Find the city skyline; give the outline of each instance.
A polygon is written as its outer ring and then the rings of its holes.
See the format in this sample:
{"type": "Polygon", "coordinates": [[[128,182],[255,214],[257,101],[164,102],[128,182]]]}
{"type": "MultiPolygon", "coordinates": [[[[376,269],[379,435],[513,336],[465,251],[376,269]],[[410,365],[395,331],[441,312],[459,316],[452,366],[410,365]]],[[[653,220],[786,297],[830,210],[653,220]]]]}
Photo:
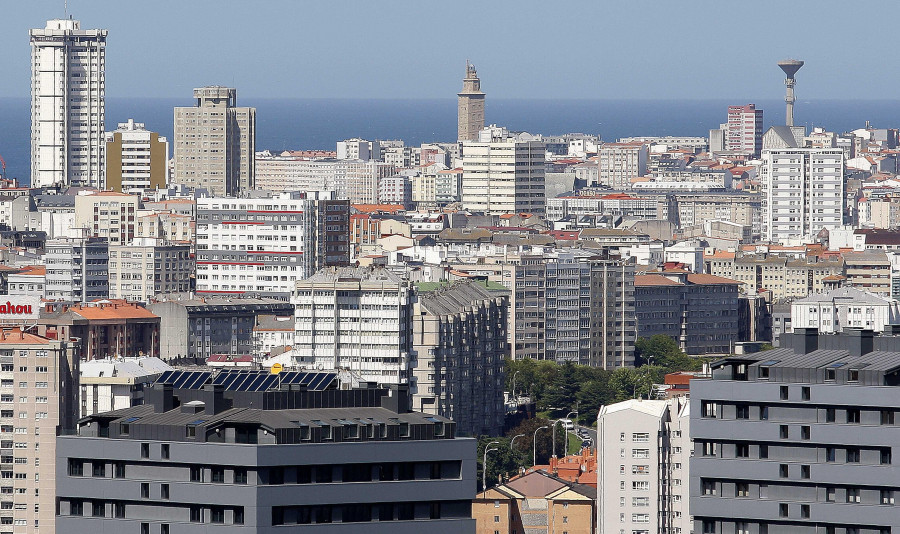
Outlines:
{"type": "MultiPolygon", "coordinates": [[[[71,2],[67,11],[85,27],[110,30],[108,97],[174,97],[202,85],[217,84],[238,87],[246,98],[439,98],[458,85],[459,65],[469,58],[477,67],[491,98],[632,99],[730,98],[751,101],[779,97],[781,74],[772,63],[788,57],[802,57],[808,65],[798,77],[798,99],[859,98],[858,85],[848,73],[866,71],[865,99],[891,98],[895,75],[880,67],[877,57],[861,54],[864,44],[822,48],[821,35],[835,35],[847,29],[826,5],[809,12],[801,6],[762,2],[750,13],[737,13],[730,3],[705,3],[685,18],[683,6],[663,5],[650,10],[631,4],[600,5],[575,3],[551,4],[499,2],[469,10],[470,3],[431,6],[426,14],[414,3],[327,5],[297,5],[282,1],[267,2],[261,10],[257,4],[231,4],[227,10],[209,10],[207,2],[180,4],[169,1],[153,4],[153,8],[102,1],[89,3],[71,2]],[[239,20],[242,39],[228,38],[208,28],[225,28],[239,20]],[[709,76],[708,69],[719,64],[729,75],[709,76]],[[587,36],[576,48],[570,45],[572,35],[587,36]],[[727,28],[729,37],[719,45],[715,37],[727,28]],[[285,30],[271,27],[276,19],[285,30]]],[[[0,47],[8,51],[0,60],[5,75],[0,82],[0,98],[28,95],[27,50],[17,29],[40,27],[49,19],[64,16],[62,1],[53,0],[6,7],[7,32],[0,35],[0,47]]],[[[867,32],[888,31],[890,16],[868,20],[867,32]]]]}

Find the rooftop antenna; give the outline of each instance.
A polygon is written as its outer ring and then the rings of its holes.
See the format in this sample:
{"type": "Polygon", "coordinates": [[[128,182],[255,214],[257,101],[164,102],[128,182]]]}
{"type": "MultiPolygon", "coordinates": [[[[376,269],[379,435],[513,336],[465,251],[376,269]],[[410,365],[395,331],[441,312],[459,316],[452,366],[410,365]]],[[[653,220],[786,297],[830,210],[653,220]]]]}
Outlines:
{"type": "Polygon", "coordinates": [[[794,76],[799,69],[804,65],[803,61],[792,59],[789,59],[778,62],[778,65],[786,75],[785,83],[786,87],[786,95],[785,99],[786,105],[786,124],[789,128],[794,126],[793,107],[795,101],[794,92],[795,80],[794,76]]]}

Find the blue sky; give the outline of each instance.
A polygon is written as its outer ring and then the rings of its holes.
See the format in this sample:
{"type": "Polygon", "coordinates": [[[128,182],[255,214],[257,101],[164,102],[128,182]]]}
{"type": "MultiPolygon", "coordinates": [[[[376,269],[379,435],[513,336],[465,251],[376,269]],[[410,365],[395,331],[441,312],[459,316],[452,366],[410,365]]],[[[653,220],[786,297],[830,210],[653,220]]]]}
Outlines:
{"type": "MultiPolygon", "coordinates": [[[[214,84],[237,86],[241,98],[452,98],[459,91],[466,58],[477,65],[484,89],[492,98],[703,98],[757,100],[779,98],[785,92],[776,61],[792,56],[807,61],[798,76],[797,99],[896,99],[898,70],[891,48],[900,2],[876,1],[858,4],[834,1],[703,1],[598,0],[581,2],[549,0],[400,1],[176,0],[69,0],[69,12],[87,28],[108,28],[107,91],[109,97],[189,97],[192,87],[214,84]]],[[[3,1],[0,37],[0,98],[29,96],[29,48],[27,30],[63,14],[63,0],[3,1]]]]}

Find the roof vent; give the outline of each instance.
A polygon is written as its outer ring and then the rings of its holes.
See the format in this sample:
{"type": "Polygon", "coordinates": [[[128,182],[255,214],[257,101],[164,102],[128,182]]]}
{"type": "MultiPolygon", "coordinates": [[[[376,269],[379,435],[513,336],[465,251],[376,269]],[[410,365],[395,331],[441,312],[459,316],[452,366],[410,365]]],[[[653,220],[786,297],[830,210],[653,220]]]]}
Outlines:
{"type": "Polygon", "coordinates": [[[195,414],[205,410],[206,406],[204,402],[196,400],[185,403],[181,405],[181,412],[184,413],[195,414]]]}

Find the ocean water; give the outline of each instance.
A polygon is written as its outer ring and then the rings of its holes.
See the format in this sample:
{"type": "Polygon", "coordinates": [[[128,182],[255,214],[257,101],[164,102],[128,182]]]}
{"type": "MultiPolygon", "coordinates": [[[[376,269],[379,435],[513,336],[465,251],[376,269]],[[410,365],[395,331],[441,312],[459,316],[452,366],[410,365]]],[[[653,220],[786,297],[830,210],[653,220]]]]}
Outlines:
{"type": "MultiPolygon", "coordinates": [[[[257,107],[257,148],[277,150],[292,149],[334,149],[337,141],[352,137],[375,139],[402,139],[409,145],[456,139],[456,99],[417,100],[313,99],[245,99],[239,96],[238,104],[257,107]]],[[[641,135],[680,135],[703,136],[726,120],[727,105],[748,103],[732,100],[510,100],[491,99],[489,94],[486,103],[486,121],[513,129],[551,135],[575,132],[601,135],[604,140],[641,135]]],[[[799,100],[795,105],[795,122],[809,127],[821,126],[833,131],[843,132],[862,127],[869,120],[874,127],[900,128],[900,101],[860,100],[832,100],[810,101],[799,100]]],[[[27,182],[29,172],[30,101],[26,98],[0,98],[0,154],[7,162],[7,175],[27,182]]],[[[107,131],[131,118],[172,139],[173,107],[194,105],[192,99],[174,98],[109,98],[107,104],[107,131]]],[[[765,125],[783,124],[785,111],[783,100],[755,101],[764,111],[765,125]]]]}

